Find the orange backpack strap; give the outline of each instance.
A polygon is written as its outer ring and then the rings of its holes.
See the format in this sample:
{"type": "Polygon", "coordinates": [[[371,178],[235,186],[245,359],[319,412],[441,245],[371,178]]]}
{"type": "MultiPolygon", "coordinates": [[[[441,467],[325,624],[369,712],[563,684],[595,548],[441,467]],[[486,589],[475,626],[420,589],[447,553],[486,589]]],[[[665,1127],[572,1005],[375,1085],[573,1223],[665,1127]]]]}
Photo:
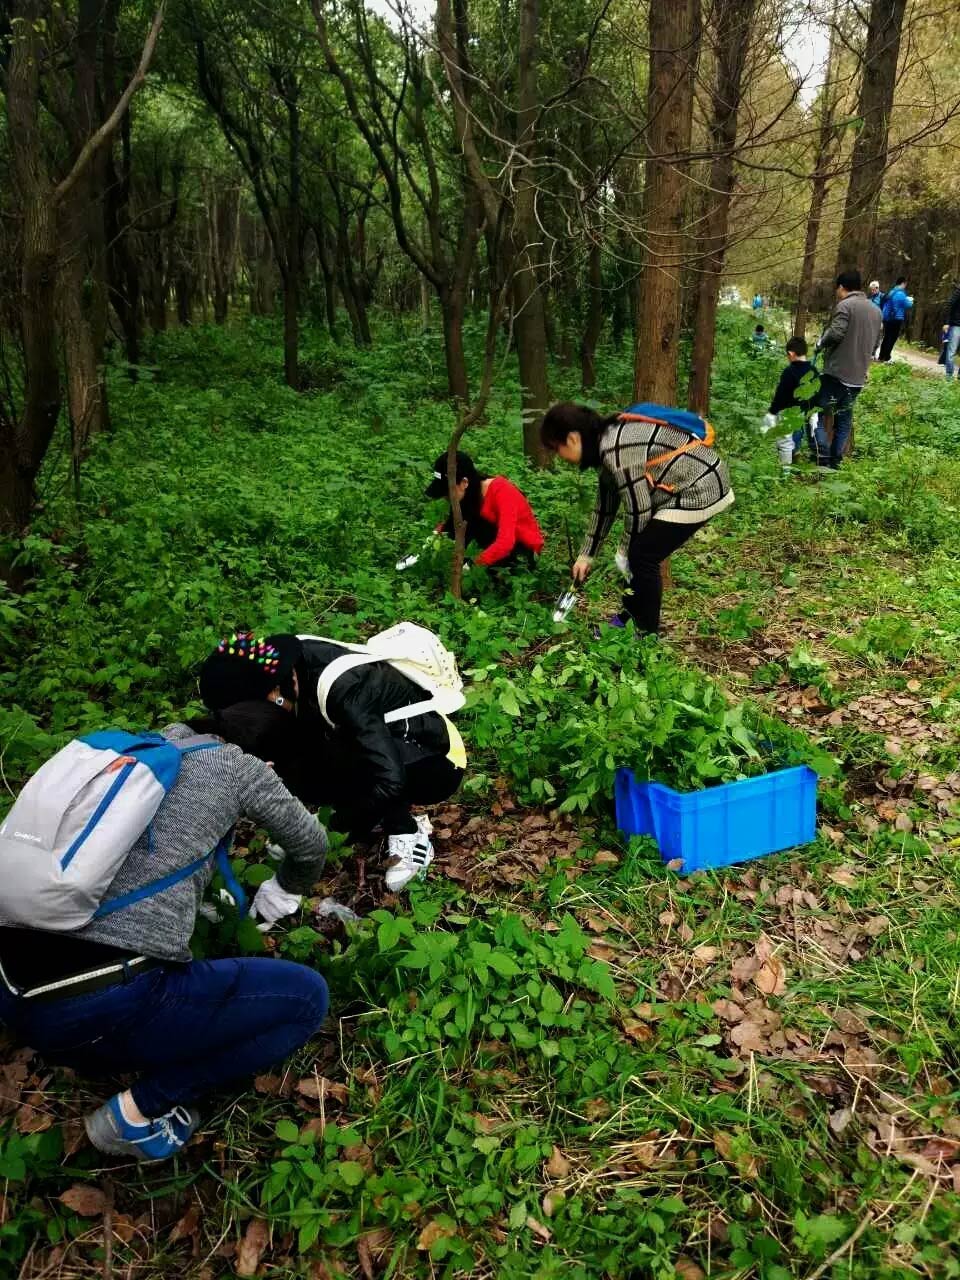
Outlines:
{"type": "MultiPolygon", "coordinates": [[[[703,438],[691,434],[689,441],[680,447],[660,455],[648,462],[643,475],[652,491],[659,489],[668,493],[675,493],[675,486],[656,481],[652,473],[654,469],[662,466],[697,447],[711,447],[715,439],[714,428],[708,420],[704,419],[705,427],[705,434],[703,438]]],[[[627,412],[620,415],[620,422],[642,422],[684,432],[684,428],[672,423],[646,415],[627,412]]]]}

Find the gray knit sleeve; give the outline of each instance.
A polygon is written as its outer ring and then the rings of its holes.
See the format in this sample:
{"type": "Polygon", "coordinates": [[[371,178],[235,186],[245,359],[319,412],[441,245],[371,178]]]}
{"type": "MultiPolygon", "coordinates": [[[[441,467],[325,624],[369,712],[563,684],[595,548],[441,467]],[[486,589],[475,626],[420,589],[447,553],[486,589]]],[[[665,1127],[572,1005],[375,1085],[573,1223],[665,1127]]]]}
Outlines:
{"type": "Polygon", "coordinates": [[[286,855],[277,872],[277,878],[282,888],[291,893],[308,893],[322,870],[328,845],[326,831],[314,816],[288,791],[274,771],[262,761],[250,755],[242,754],[238,766],[239,805],[243,816],[266,828],[273,839],[283,847],[286,855]]]}

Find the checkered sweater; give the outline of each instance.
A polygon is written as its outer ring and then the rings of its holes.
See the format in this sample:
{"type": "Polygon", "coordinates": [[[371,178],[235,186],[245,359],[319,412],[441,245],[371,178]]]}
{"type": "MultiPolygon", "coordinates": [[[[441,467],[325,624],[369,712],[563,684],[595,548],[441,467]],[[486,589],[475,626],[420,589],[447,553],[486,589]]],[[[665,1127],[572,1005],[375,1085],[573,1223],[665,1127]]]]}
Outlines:
{"type": "MultiPolygon", "coordinates": [[[[263,826],[287,853],[276,875],[282,887],[292,893],[307,892],[321,873],[327,848],[326,833],[306,808],[288,792],[274,771],[260,760],[229,744],[216,749],[184,755],[176,782],[161,803],[151,825],[150,838],[146,833],[135,843],[105,895],[106,899],[122,896],[180,869],[214,848],[242,817],[263,826]]],[[[63,936],[94,942],[169,961],[184,962],[191,960],[190,943],[197,911],[214,869],[211,861],[191,876],[162,892],[63,936]]],[[[193,734],[193,730],[176,723],[161,731],[172,740],[193,734]]]]}
{"type": "Polygon", "coordinates": [[[580,554],[592,560],[608,534],[620,507],[624,504],[624,551],[632,536],[641,532],[652,519],[683,523],[702,523],[733,503],[734,497],[725,465],[713,449],[700,444],[652,471],[656,482],[672,486],[672,491],[651,488],[644,475],[649,462],[690,442],[689,434],[675,428],[642,422],[614,422],[603,431],[599,444],[599,481],[597,498],[580,554]]]}

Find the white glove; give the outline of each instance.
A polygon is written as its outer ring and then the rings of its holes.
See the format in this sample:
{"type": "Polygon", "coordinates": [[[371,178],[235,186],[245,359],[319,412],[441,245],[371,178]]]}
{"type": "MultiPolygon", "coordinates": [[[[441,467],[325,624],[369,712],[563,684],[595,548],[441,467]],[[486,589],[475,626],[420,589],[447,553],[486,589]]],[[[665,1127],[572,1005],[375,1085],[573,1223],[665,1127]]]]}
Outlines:
{"type": "Polygon", "coordinates": [[[260,885],[254,897],[250,910],[251,917],[258,918],[263,922],[258,927],[261,932],[266,932],[280,919],[297,911],[301,904],[302,899],[301,895],[289,893],[282,888],[274,876],[260,885]]]}
{"type": "Polygon", "coordinates": [[[769,412],[764,415],[761,431],[765,434],[772,429],[776,427],[778,419],[776,414],[775,414],[769,412]]]}
{"type": "MultiPolygon", "coordinates": [[[[219,922],[223,914],[213,902],[205,902],[198,907],[198,914],[207,920],[215,924],[219,922]]],[[[231,908],[236,908],[235,898],[223,887],[217,894],[220,902],[231,908]]]]}
{"type": "Polygon", "coordinates": [[[615,561],[616,567],[622,576],[628,580],[631,576],[631,572],[627,555],[622,550],[618,550],[615,555],[615,561]]]}

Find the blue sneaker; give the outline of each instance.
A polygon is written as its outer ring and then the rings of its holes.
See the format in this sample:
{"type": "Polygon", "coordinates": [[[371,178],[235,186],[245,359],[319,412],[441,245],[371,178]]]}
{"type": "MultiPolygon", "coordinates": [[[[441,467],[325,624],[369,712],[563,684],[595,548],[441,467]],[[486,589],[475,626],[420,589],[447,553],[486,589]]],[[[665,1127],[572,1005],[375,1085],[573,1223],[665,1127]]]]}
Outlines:
{"type": "Polygon", "coordinates": [[[177,1106],[164,1115],[141,1124],[132,1123],[125,1118],[120,1107],[119,1095],[115,1095],[97,1110],[84,1118],[86,1132],[93,1146],[102,1152],[115,1155],[129,1156],[144,1162],[162,1161],[179,1152],[186,1144],[198,1126],[200,1117],[198,1112],[177,1106]]]}
{"type": "Polygon", "coordinates": [[[603,626],[619,629],[624,629],[627,624],[619,614],[613,614],[600,625],[593,629],[593,639],[601,639],[602,629],[603,626]]]}

